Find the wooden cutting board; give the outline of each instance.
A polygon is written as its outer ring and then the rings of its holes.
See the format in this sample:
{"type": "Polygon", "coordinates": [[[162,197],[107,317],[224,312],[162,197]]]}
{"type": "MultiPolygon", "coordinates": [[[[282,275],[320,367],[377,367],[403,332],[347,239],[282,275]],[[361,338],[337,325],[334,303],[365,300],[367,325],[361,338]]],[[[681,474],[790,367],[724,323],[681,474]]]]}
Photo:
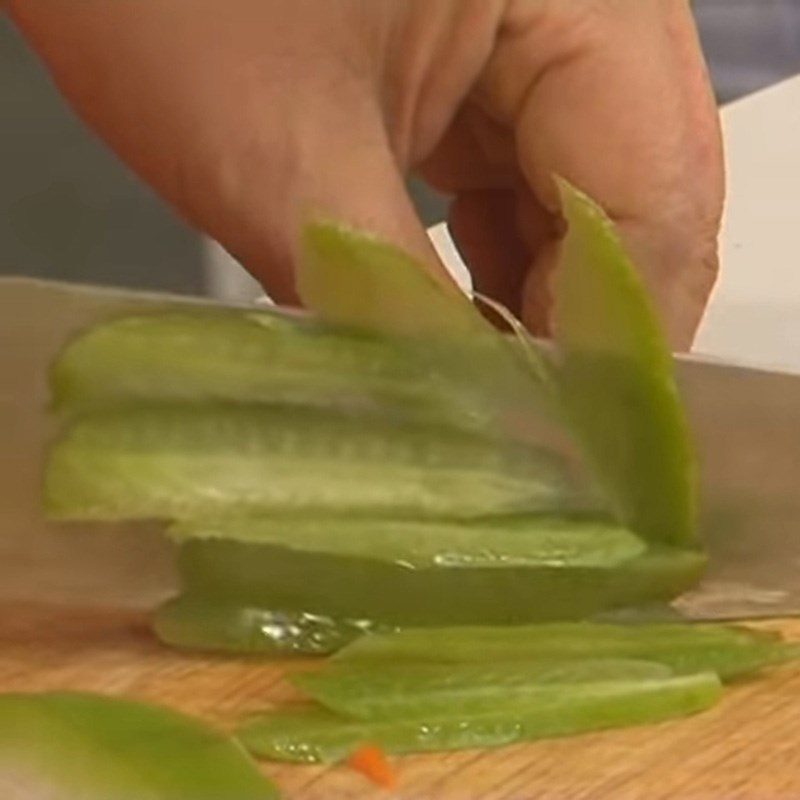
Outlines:
{"type": "MultiPolygon", "coordinates": [[[[594,800],[598,798],[664,800],[788,800],[800,796],[800,669],[787,668],[729,690],[720,706],[697,717],[658,725],[485,751],[407,757],[397,760],[400,783],[394,797],[421,800],[594,800]]],[[[146,615],[139,612],[83,610],[63,606],[5,602],[0,608],[0,691],[89,690],[163,703],[229,727],[241,714],[293,697],[293,690],[281,679],[288,669],[302,669],[308,664],[192,655],[176,652],[160,645],[149,631],[146,615]]],[[[343,767],[327,768],[265,764],[263,770],[279,784],[287,800],[390,798],[386,792],[372,788],[363,777],[343,767]]],[[[800,621],[766,623],[800,640],[800,621]]]]}

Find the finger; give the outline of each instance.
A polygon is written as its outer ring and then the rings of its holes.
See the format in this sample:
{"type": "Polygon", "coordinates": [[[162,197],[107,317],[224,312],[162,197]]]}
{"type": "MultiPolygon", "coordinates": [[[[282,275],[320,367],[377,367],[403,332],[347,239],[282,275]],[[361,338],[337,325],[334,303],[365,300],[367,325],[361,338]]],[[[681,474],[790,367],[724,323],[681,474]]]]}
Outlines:
{"type": "MultiPolygon", "coordinates": [[[[715,278],[716,244],[723,198],[723,170],[717,114],[689,8],[686,0],[608,0],[591,3],[558,0],[548,3],[511,3],[504,29],[480,85],[479,98],[491,115],[515,128],[520,167],[537,199],[552,212],[558,212],[558,201],[551,175],[558,172],[597,199],[618,223],[623,236],[663,314],[674,346],[688,347],[715,278]]],[[[532,275],[544,275],[552,266],[557,248],[552,245],[542,250],[532,275]]]]}
{"type": "Polygon", "coordinates": [[[434,150],[417,169],[429,184],[440,191],[453,194],[463,191],[490,189],[510,189],[520,180],[513,133],[492,120],[474,104],[468,103],[461,107],[434,150]]]}
{"type": "Polygon", "coordinates": [[[470,272],[475,290],[503,304],[515,315],[520,316],[523,283],[530,261],[530,254],[517,229],[515,192],[506,190],[484,190],[459,193],[451,205],[448,221],[449,229],[470,272]]]}
{"type": "Polygon", "coordinates": [[[15,20],[49,65],[59,85],[75,107],[128,164],[195,226],[207,232],[255,275],[278,302],[297,302],[294,280],[300,226],[311,211],[368,229],[411,252],[439,276],[446,275],[416,214],[387,141],[377,90],[369,79],[374,71],[369,48],[349,47],[354,33],[336,14],[314,14],[318,7],[310,0],[265,4],[259,0],[241,0],[222,16],[213,0],[108,3],[104,0],[83,0],[79,5],[53,0],[27,0],[11,5],[15,20]],[[298,34],[296,3],[305,1],[309,12],[298,34]],[[275,79],[275,72],[292,77],[293,82],[275,79]]]}

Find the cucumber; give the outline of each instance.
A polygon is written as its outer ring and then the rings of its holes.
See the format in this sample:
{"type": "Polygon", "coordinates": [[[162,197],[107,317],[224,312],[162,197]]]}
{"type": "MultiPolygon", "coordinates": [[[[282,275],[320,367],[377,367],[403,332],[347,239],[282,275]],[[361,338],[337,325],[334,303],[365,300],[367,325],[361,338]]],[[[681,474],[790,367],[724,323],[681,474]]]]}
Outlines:
{"type": "Polygon", "coordinates": [[[474,363],[481,357],[480,351],[457,342],[441,345],[441,367],[433,370],[416,350],[389,338],[327,327],[308,319],[256,310],[195,309],[130,316],[110,320],[81,333],[65,347],[52,367],[50,382],[54,408],[66,415],[119,406],[133,406],[160,400],[193,403],[212,401],[283,403],[354,409],[397,418],[490,429],[490,401],[452,367],[459,361],[474,363]]]}
{"type": "Polygon", "coordinates": [[[457,286],[444,275],[419,262],[395,246],[370,235],[333,222],[316,220],[303,228],[302,253],[297,272],[297,287],[305,306],[326,323],[392,339],[395,347],[408,349],[428,370],[456,377],[469,392],[481,397],[500,429],[537,444],[545,444],[573,457],[575,442],[562,417],[542,353],[534,342],[501,335],[457,286]]]}
{"type": "Polygon", "coordinates": [[[549,661],[572,661],[579,664],[585,659],[637,659],[664,664],[678,674],[713,671],[726,681],[754,673],[760,669],[799,659],[800,647],[782,641],[774,634],[735,626],[710,624],[672,624],[668,623],[617,625],[576,622],[504,627],[480,627],[470,626],[428,629],[410,629],[388,634],[363,636],[337,653],[336,660],[350,664],[376,663],[385,664],[428,662],[441,663],[477,663],[549,661]]]}
{"type": "Polygon", "coordinates": [[[704,567],[704,557],[696,552],[664,549],[651,551],[611,567],[516,567],[411,569],[405,566],[370,559],[303,552],[275,546],[209,539],[184,541],[179,548],[178,565],[185,594],[228,605],[233,603],[252,608],[294,610],[333,618],[364,620],[393,627],[487,624],[500,625],[549,620],[582,619],[600,610],[641,603],[644,598],[672,599],[693,584],[704,567]]]}
{"type": "Polygon", "coordinates": [[[344,759],[365,743],[372,743],[391,753],[425,752],[502,746],[520,742],[660,721],[703,711],[717,702],[722,691],[719,682],[713,672],[656,679],[567,685],[546,704],[536,699],[529,704],[515,700],[483,714],[424,715],[416,719],[381,721],[357,721],[314,707],[272,712],[252,717],[241,725],[236,735],[253,754],[272,760],[306,763],[336,762],[344,759]]]}
{"type": "Polygon", "coordinates": [[[393,519],[295,515],[273,516],[181,522],[169,528],[171,537],[179,542],[189,539],[222,539],[252,544],[276,545],[297,551],[368,558],[417,569],[444,567],[455,568],[558,567],[596,567],[611,566],[641,555],[646,550],[642,540],[615,524],[601,519],[539,516],[500,517],[461,521],[393,519]]]}
{"type": "Polygon", "coordinates": [[[443,427],[401,424],[308,408],[184,404],[147,406],[87,414],[72,423],[49,454],[45,482],[45,505],[50,517],[61,519],[195,518],[206,515],[298,512],[370,514],[384,516],[473,516],[504,512],[558,510],[575,502],[560,464],[548,453],[443,427]]]}
{"type": "Polygon", "coordinates": [[[566,686],[579,692],[588,684],[615,684],[664,679],[674,674],[667,666],[653,662],[617,659],[590,659],[580,662],[510,662],[446,664],[424,664],[406,663],[394,665],[379,662],[339,665],[316,672],[304,672],[290,676],[290,682],[325,708],[348,717],[366,720],[392,720],[417,719],[427,716],[467,716],[495,711],[500,707],[511,708],[514,704],[543,705],[562,699],[566,686]]]}
{"type": "Polygon", "coordinates": [[[206,651],[222,651],[266,655],[276,657],[325,655],[336,651],[364,634],[392,630],[385,626],[379,626],[369,620],[338,619],[318,614],[257,608],[234,602],[216,602],[207,598],[183,595],[165,603],[156,611],[153,622],[155,632],[161,641],[177,647],[206,651]]]}
{"type": "Polygon", "coordinates": [[[237,742],[195,720],[174,711],[117,698],[81,693],[62,692],[39,694],[0,694],[0,784],[16,798],[55,798],[91,800],[220,800],[225,797],[240,800],[277,800],[279,794],[237,742]]]}
{"type": "Polygon", "coordinates": [[[559,180],[562,208],[569,225],[554,283],[556,363],[554,376],[563,409],[581,443],[587,460],[622,523],[649,541],[676,546],[697,546],[696,515],[696,469],[690,434],[676,385],[671,355],[652,304],[609,219],[594,202],[565,182],[559,180]]]}

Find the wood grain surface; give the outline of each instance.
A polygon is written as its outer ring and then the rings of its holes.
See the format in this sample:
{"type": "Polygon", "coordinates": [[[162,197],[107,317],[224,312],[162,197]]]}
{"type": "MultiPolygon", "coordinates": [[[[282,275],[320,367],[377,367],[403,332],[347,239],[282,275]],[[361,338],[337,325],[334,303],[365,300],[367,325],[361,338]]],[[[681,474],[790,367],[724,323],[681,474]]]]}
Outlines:
{"type": "MultiPolygon", "coordinates": [[[[730,689],[720,706],[694,718],[658,725],[484,751],[406,757],[397,760],[400,783],[394,797],[424,800],[593,800],[597,798],[664,800],[787,800],[800,797],[800,669],[790,667],[730,689]]],[[[0,691],[88,690],[164,703],[227,728],[243,713],[294,697],[293,691],[282,679],[287,670],[307,668],[308,663],[200,656],[176,652],[160,645],[149,631],[146,615],[130,611],[108,611],[8,602],[0,606],[0,691]]],[[[372,788],[363,777],[347,769],[265,764],[263,770],[277,782],[287,799],[320,800],[324,798],[389,799],[387,792],[372,788]]],[[[766,623],[794,639],[800,639],[800,621],[766,623]]]]}

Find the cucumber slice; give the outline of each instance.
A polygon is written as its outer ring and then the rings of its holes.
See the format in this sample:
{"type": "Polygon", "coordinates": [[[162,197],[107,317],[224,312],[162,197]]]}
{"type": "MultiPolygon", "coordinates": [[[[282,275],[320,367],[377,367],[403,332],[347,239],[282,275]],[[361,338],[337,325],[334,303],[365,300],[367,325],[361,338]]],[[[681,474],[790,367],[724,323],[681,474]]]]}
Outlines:
{"type": "Polygon", "coordinates": [[[62,798],[69,800],[216,800],[233,797],[239,800],[275,800],[280,796],[237,742],[177,712],[129,701],[82,693],[0,694],[0,784],[10,790],[13,797],[62,798]]]}
{"type": "Polygon", "coordinates": [[[447,368],[458,359],[476,360],[481,355],[454,341],[442,356],[444,369],[433,370],[410,348],[398,346],[390,339],[328,328],[301,318],[260,311],[242,310],[193,309],[119,318],[85,331],[70,343],[59,356],[51,371],[51,389],[55,408],[67,414],[161,400],[195,403],[204,401],[263,402],[351,408],[404,418],[467,426],[484,426],[489,422],[485,405],[464,381],[449,380],[447,368]]]}
{"type": "Polygon", "coordinates": [[[573,501],[557,461],[547,453],[442,427],[404,425],[305,408],[208,405],[152,406],[90,414],[75,421],[50,453],[45,482],[45,506],[51,517],[63,519],[190,518],[217,514],[255,514],[266,512],[342,513],[408,516],[472,516],[529,510],[556,510],[573,501]]]}
{"type": "Polygon", "coordinates": [[[773,634],[734,626],[696,624],[642,624],[618,625],[579,622],[505,627],[461,627],[405,630],[390,634],[364,636],[337,653],[336,660],[355,664],[377,662],[384,664],[426,662],[451,663],[529,661],[581,661],[585,659],[639,659],[664,664],[678,674],[713,671],[724,680],[731,680],[767,667],[798,659],[800,652],[798,645],[785,643],[773,634]]]}
{"type": "Polygon", "coordinates": [[[303,256],[298,266],[297,287],[303,303],[323,320],[336,325],[397,336],[416,338],[424,337],[461,339],[492,334],[492,328],[455,284],[415,260],[399,248],[368,234],[329,221],[315,221],[305,226],[302,238],[303,256]]]}
{"type": "Polygon", "coordinates": [[[465,521],[417,520],[295,516],[273,516],[244,519],[228,519],[182,522],[171,527],[170,535],[179,542],[189,539],[226,539],[244,543],[277,545],[297,551],[369,558],[417,569],[441,567],[456,568],[557,567],[601,567],[612,566],[643,554],[646,549],[642,540],[617,525],[603,520],[560,517],[502,517],[465,521]]]}
{"type": "Polygon", "coordinates": [[[649,297],[607,217],[595,203],[565,182],[559,181],[563,211],[569,225],[555,282],[555,339],[559,350],[555,374],[564,408],[582,443],[589,462],[623,524],[650,541],[678,546],[696,546],[696,469],[688,427],[676,387],[671,356],[649,297]]]}
{"type": "Polygon", "coordinates": [[[154,629],[161,641],[177,647],[208,651],[226,651],[253,654],[257,653],[276,657],[325,655],[334,652],[355,639],[367,633],[391,630],[385,626],[379,626],[369,620],[339,619],[312,613],[261,609],[235,603],[215,602],[207,598],[183,595],[164,604],[155,612],[154,629]]]}
{"type": "Polygon", "coordinates": [[[340,761],[366,742],[378,745],[390,753],[424,752],[501,746],[519,742],[655,722],[700,712],[715,704],[722,693],[719,681],[713,673],[626,682],[566,685],[550,702],[521,703],[517,700],[488,713],[442,716],[426,715],[418,719],[367,722],[351,720],[321,709],[309,708],[263,714],[246,721],[237,732],[238,739],[255,755],[274,760],[312,763],[340,761]]]}
{"type": "Polygon", "coordinates": [[[530,706],[561,701],[566,686],[580,692],[585,684],[612,683],[658,680],[672,676],[672,671],[664,665],[646,661],[595,659],[578,662],[531,663],[527,662],[450,664],[444,665],[406,663],[398,665],[381,663],[340,665],[317,672],[307,672],[291,676],[290,681],[311,698],[330,710],[348,717],[366,720],[399,720],[435,716],[471,715],[496,711],[500,707],[511,708],[516,702],[530,706]]]}
{"type": "Polygon", "coordinates": [[[455,284],[417,261],[398,248],[372,236],[331,222],[319,221],[306,226],[302,236],[303,256],[298,266],[297,283],[302,302],[322,320],[333,325],[390,337],[395,347],[409,351],[430,371],[446,375],[452,384],[461,385],[469,395],[482,399],[481,405],[504,430],[533,443],[546,444],[575,459],[574,442],[558,408],[545,361],[534,342],[526,340],[523,348],[516,339],[499,334],[455,284]]]}
{"type": "Polygon", "coordinates": [[[334,618],[367,620],[393,627],[471,624],[509,624],[558,619],[581,619],[605,609],[641,603],[644,598],[672,599],[694,583],[705,564],[702,554],[677,550],[652,551],[611,567],[467,568],[415,569],[370,559],[301,552],[268,545],[254,545],[224,540],[188,540],[179,546],[178,565],[185,592],[212,601],[265,609],[291,609],[334,618]]]}

